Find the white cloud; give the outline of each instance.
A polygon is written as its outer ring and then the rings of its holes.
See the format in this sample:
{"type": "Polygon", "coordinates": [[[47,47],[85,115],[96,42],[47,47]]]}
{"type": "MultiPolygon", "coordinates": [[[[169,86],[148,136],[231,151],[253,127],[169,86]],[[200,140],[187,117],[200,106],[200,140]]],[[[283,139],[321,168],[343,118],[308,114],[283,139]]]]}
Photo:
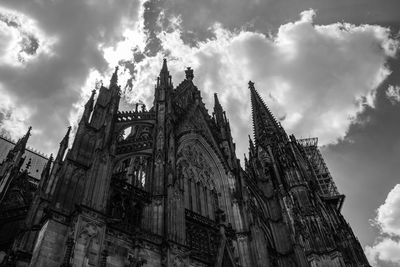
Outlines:
{"type": "Polygon", "coordinates": [[[400,242],[396,241],[393,240],[389,238],[385,238],[372,247],[367,246],[365,250],[366,255],[369,261],[372,266],[379,266],[379,261],[388,262],[392,263],[394,267],[395,266],[400,266],[400,242]]]}
{"type": "MultiPolygon", "coordinates": [[[[114,1],[105,0],[91,1],[54,1],[50,4],[44,4],[39,1],[31,1],[27,0],[18,2],[6,0],[0,4],[0,79],[2,86],[3,98],[10,99],[12,106],[6,109],[0,110],[1,130],[15,139],[20,137],[27,130],[17,125],[33,125],[33,134],[29,141],[30,145],[46,153],[55,152],[60,139],[64,135],[69,119],[73,118],[82,101],[82,97],[93,88],[87,88],[93,77],[91,70],[95,70],[99,74],[98,79],[111,74],[115,65],[110,68],[102,53],[102,48],[116,43],[121,40],[123,31],[132,27],[137,22],[138,1],[119,0],[117,5],[114,1]]],[[[106,84],[109,80],[109,76],[103,80],[106,84]]]]}
{"type": "Polygon", "coordinates": [[[384,204],[381,205],[377,210],[377,215],[373,223],[380,228],[381,234],[375,241],[374,246],[366,246],[365,251],[370,262],[375,266],[379,266],[379,261],[390,262],[400,267],[400,242],[398,241],[400,237],[400,184],[397,184],[388,194],[384,204]]]}
{"type": "Polygon", "coordinates": [[[397,184],[388,194],[384,204],[379,207],[377,211],[377,215],[376,220],[380,227],[382,231],[387,234],[392,235],[400,236],[400,184],[397,184]]]}
{"type": "Polygon", "coordinates": [[[400,86],[396,86],[390,85],[389,86],[386,91],[386,95],[389,100],[390,100],[392,104],[396,104],[396,103],[400,102],[400,86]]]}
{"type": "Polygon", "coordinates": [[[6,64],[16,66],[26,66],[26,63],[32,60],[42,53],[52,55],[52,47],[56,42],[58,38],[46,36],[38,26],[35,20],[17,11],[4,8],[0,6],[0,64],[6,64]]]}
{"type": "Polygon", "coordinates": [[[27,125],[30,116],[31,110],[25,107],[16,107],[15,103],[15,99],[5,93],[4,89],[0,83],[0,114],[4,117],[0,118],[0,130],[7,129],[8,132],[0,131],[10,136],[15,139],[21,137],[21,133],[26,132],[29,125],[27,125]]]}
{"type": "Polygon", "coordinates": [[[239,155],[246,151],[247,142],[244,137],[251,131],[249,123],[250,107],[247,85],[248,80],[252,80],[267,103],[278,118],[285,118],[282,123],[288,132],[293,132],[298,136],[318,136],[321,144],[333,143],[343,137],[356,114],[362,110],[364,103],[373,106],[377,87],[390,73],[385,64],[387,59],[395,55],[399,45],[397,41],[391,38],[389,29],[375,25],[354,25],[346,23],[338,23],[327,25],[313,25],[314,10],[303,11],[299,20],[281,25],[275,36],[270,37],[263,34],[244,30],[232,32],[224,28],[219,24],[215,24],[213,30],[215,37],[191,46],[183,41],[179,26],[180,18],[172,18],[174,31],[160,32],[159,37],[163,49],[154,57],[147,57],[136,65],[138,71],[134,85],[134,93],[150,102],[155,78],[161,66],[161,58],[164,53],[168,55],[170,70],[176,84],[183,80],[183,68],[190,65],[195,71],[195,83],[200,89],[209,109],[212,107],[212,95],[216,91],[226,109],[233,129],[234,139],[238,144],[239,155]]]}

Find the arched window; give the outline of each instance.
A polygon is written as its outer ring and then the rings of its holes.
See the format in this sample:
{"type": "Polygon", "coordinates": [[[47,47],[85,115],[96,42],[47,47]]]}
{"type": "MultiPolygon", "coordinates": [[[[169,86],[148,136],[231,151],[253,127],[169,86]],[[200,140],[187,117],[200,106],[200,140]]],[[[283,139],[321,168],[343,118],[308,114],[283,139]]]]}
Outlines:
{"type": "Polygon", "coordinates": [[[147,182],[149,171],[149,161],[150,157],[146,155],[136,155],[131,157],[123,159],[116,164],[113,174],[113,178],[123,181],[133,186],[144,189],[148,182],[147,182]]]}

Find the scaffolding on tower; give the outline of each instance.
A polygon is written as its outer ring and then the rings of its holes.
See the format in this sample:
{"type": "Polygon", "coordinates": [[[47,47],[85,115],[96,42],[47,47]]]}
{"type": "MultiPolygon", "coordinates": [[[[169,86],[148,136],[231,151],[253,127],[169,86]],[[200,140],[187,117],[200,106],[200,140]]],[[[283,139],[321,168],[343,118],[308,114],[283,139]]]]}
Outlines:
{"type": "Polygon", "coordinates": [[[307,157],[310,162],[313,169],[316,175],[320,192],[322,197],[326,200],[333,203],[339,211],[341,209],[345,196],[339,193],[334,181],[326,164],[318,147],[318,138],[306,138],[304,139],[299,139],[298,143],[303,147],[307,157]]]}

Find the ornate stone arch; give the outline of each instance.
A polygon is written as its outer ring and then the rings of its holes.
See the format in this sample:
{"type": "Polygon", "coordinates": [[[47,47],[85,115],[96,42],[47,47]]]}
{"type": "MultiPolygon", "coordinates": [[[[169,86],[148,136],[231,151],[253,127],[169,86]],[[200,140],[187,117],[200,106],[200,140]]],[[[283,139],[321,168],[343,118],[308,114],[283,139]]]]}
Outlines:
{"type": "MultiPolygon", "coordinates": [[[[232,214],[230,185],[229,176],[225,171],[224,167],[216,153],[211,146],[201,135],[194,133],[189,133],[178,139],[177,154],[177,162],[178,172],[178,177],[181,176],[181,179],[193,179],[196,183],[200,182],[205,185],[211,190],[215,190],[217,202],[217,206],[223,209],[231,219],[232,214]]],[[[191,195],[194,192],[190,192],[191,195]]],[[[208,201],[212,201],[210,198],[208,201]]]]}
{"type": "MultiPolygon", "coordinates": [[[[135,130],[139,129],[143,132],[139,134],[143,134],[145,131],[149,137],[153,135],[153,132],[154,124],[150,122],[145,121],[141,122],[140,121],[138,122],[128,122],[121,124],[123,123],[118,123],[116,127],[115,131],[117,134],[117,138],[119,138],[122,134],[123,136],[124,131],[129,130],[127,129],[132,129],[132,131],[137,131],[135,130]],[[144,132],[143,129],[146,129],[144,132]]],[[[137,138],[141,136],[137,136],[136,138],[137,138]]]]}

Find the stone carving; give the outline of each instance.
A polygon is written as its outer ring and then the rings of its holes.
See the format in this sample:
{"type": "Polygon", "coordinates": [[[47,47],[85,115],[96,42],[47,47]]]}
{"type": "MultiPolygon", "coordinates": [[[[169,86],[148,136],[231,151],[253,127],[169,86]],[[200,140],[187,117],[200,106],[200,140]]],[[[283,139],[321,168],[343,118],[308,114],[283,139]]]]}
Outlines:
{"type": "Polygon", "coordinates": [[[96,265],[97,263],[99,251],[99,229],[97,225],[91,222],[87,222],[82,226],[81,230],[77,236],[74,256],[76,260],[74,260],[74,264],[83,261],[78,257],[83,254],[84,258],[84,262],[86,261],[90,265],[96,265]]]}
{"type": "Polygon", "coordinates": [[[211,190],[214,188],[214,184],[212,180],[212,175],[213,171],[210,165],[205,158],[205,157],[195,146],[189,145],[185,145],[180,151],[178,155],[179,157],[178,161],[180,166],[180,170],[182,173],[182,175],[188,179],[193,178],[196,182],[200,182],[211,190]]]}

